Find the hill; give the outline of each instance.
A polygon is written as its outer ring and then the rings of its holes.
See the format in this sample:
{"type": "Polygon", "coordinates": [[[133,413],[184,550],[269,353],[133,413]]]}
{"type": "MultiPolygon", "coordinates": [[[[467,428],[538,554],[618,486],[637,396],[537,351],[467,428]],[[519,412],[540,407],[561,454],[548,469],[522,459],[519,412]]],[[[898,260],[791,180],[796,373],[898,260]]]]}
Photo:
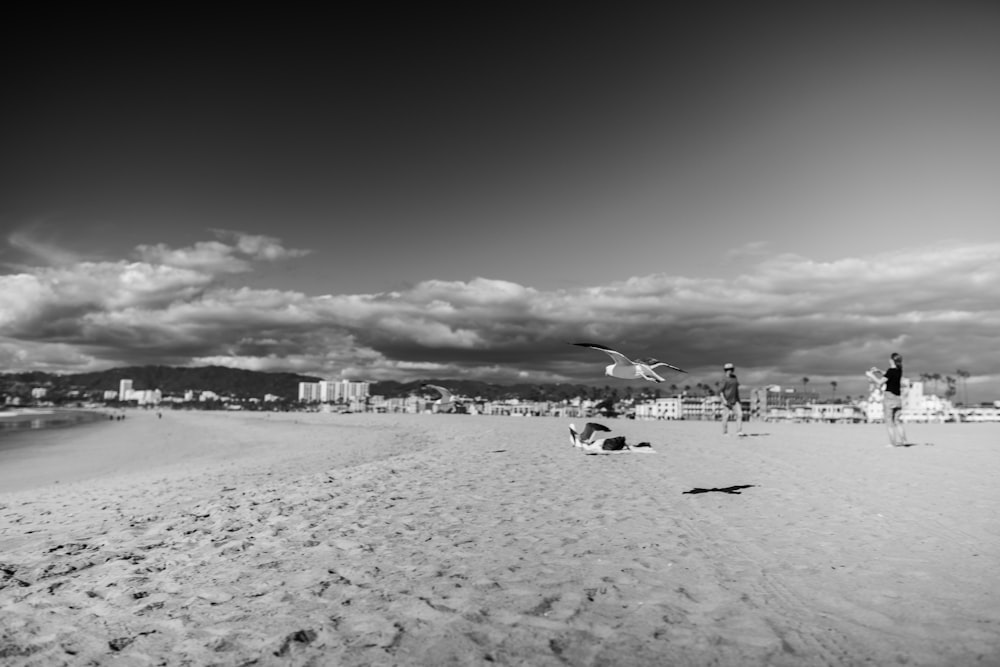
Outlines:
{"type": "MultiPolygon", "coordinates": [[[[159,389],[166,396],[181,396],[187,391],[212,391],[220,395],[241,398],[261,398],[268,393],[290,401],[298,400],[298,383],[319,381],[323,378],[292,373],[264,372],[217,366],[190,367],[148,366],[131,366],[96,372],[63,375],[40,372],[10,373],[0,374],[0,394],[28,395],[33,387],[49,388],[49,398],[54,399],[74,391],[84,395],[100,397],[104,391],[118,390],[121,379],[132,379],[134,390],[159,389]]],[[[422,388],[426,384],[441,385],[457,395],[488,400],[519,399],[523,400],[558,401],[580,397],[593,399],[616,398],[635,394],[660,395],[663,386],[645,386],[637,388],[628,385],[542,384],[521,383],[504,385],[464,379],[428,379],[408,382],[382,381],[371,383],[370,394],[392,398],[433,392],[422,388]]]]}
{"type": "Polygon", "coordinates": [[[62,375],[37,372],[5,374],[0,375],[0,391],[11,393],[24,393],[24,388],[43,386],[55,394],[73,391],[89,394],[118,389],[121,379],[132,379],[134,389],[160,389],[164,395],[181,395],[188,390],[201,391],[209,390],[219,394],[243,398],[260,398],[269,393],[290,400],[298,399],[298,382],[315,382],[321,378],[290,373],[271,373],[217,366],[192,367],[136,366],[111,369],[104,371],[62,375]]]}

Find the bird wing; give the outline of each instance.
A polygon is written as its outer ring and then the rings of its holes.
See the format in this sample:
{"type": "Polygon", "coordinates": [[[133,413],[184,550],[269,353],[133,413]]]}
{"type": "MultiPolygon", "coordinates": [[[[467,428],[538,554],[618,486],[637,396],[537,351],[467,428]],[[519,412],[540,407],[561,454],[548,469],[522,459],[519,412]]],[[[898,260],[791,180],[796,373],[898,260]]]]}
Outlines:
{"type": "Polygon", "coordinates": [[[660,361],[654,358],[651,358],[643,360],[639,360],[639,363],[642,363],[647,366],[651,369],[654,369],[661,366],[665,366],[673,370],[685,373],[688,372],[678,367],[672,365],[665,362],[660,361]]]}
{"type": "Polygon", "coordinates": [[[652,382],[664,382],[665,380],[657,374],[648,366],[644,364],[638,364],[636,368],[638,376],[643,378],[652,382]]]}
{"type": "Polygon", "coordinates": [[[450,391],[440,386],[430,384],[426,384],[422,386],[425,387],[432,388],[438,391],[441,395],[441,401],[445,403],[452,401],[452,395],[450,391]]]}
{"type": "Polygon", "coordinates": [[[632,365],[634,362],[622,354],[610,348],[599,344],[587,343],[572,343],[573,345],[591,348],[602,351],[609,355],[615,363],[622,364],[632,365]]]}

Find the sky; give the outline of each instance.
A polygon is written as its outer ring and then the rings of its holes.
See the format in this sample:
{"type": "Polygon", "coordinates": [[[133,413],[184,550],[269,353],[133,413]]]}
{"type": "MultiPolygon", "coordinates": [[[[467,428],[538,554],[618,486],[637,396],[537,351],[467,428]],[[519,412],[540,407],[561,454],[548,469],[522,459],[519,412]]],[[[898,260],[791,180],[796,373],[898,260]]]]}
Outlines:
{"type": "Polygon", "coordinates": [[[0,372],[27,370],[73,373],[128,365],[225,366],[363,380],[472,378],[493,382],[629,383],[603,377],[606,355],[567,344],[593,341],[635,357],[653,356],[689,371],[667,378],[680,386],[722,380],[722,363],[733,362],[743,385],[778,384],[841,396],[864,392],[864,371],[900,351],[906,375],[971,373],[958,398],[1000,400],[1000,187],[1000,6],[987,2],[919,2],[717,4],[686,14],[675,9],[473,10],[243,15],[225,18],[133,15],[125,25],[92,14],[21,20],[0,64],[5,101],[0,112],[0,372]]]}

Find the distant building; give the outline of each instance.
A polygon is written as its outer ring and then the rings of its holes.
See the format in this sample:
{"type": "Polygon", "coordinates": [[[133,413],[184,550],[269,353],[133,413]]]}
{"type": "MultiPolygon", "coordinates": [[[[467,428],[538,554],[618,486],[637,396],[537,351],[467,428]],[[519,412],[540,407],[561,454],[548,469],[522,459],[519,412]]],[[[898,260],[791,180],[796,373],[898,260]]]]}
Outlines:
{"type": "Polygon", "coordinates": [[[355,400],[362,400],[369,395],[370,382],[357,382],[346,380],[339,381],[323,381],[311,383],[305,382],[299,383],[298,394],[298,400],[305,402],[333,403],[340,402],[350,403],[355,400]]]}
{"type": "Polygon", "coordinates": [[[130,393],[130,400],[136,400],[139,405],[158,405],[162,400],[162,392],[158,389],[152,390],[132,390],[130,393]]]}
{"type": "Polygon", "coordinates": [[[121,401],[131,400],[130,395],[133,388],[133,381],[130,379],[121,379],[119,385],[118,395],[121,401]]]}
{"type": "Polygon", "coordinates": [[[916,422],[935,422],[954,421],[958,419],[956,410],[950,400],[932,394],[930,395],[924,394],[924,383],[920,381],[909,382],[909,388],[904,392],[902,417],[905,421],[916,422]]]}
{"type": "Polygon", "coordinates": [[[678,420],[682,418],[681,401],[680,397],[662,397],[649,401],[644,401],[635,405],[635,415],[636,419],[678,420]]]}
{"type": "Polygon", "coordinates": [[[48,389],[43,387],[36,387],[31,390],[31,396],[35,399],[39,399],[43,398],[47,395],[48,389]]]}
{"type": "Polygon", "coordinates": [[[320,402],[320,383],[304,382],[300,382],[298,385],[298,400],[306,403],[320,402]]]}

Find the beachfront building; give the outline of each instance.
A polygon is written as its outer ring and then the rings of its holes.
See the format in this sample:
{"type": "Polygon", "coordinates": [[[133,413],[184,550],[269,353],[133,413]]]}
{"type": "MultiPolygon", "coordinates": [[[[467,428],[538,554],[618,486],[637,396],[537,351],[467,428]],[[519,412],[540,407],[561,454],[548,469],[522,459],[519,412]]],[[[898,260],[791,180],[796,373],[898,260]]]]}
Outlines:
{"type": "Polygon", "coordinates": [[[125,400],[134,401],[140,406],[149,405],[158,405],[162,400],[162,393],[159,389],[151,390],[138,390],[132,389],[125,400]]]}
{"type": "Polygon", "coordinates": [[[162,402],[162,391],[157,389],[136,390],[132,379],[122,379],[119,384],[119,389],[117,393],[112,390],[105,391],[103,395],[105,400],[117,400],[123,402],[135,402],[139,405],[157,405],[162,402]]]}
{"type": "Polygon", "coordinates": [[[506,399],[508,400],[488,401],[482,404],[480,413],[484,415],[507,416],[545,416],[550,415],[553,404],[546,401],[526,401],[518,399],[506,399]]]}
{"type": "Polygon", "coordinates": [[[310,403],[327,403],[363,401],[369,394],[370,382],[357,382],[346,380],[338,381],[300,382],[298,386],[298,401],[310,403]]]}
{"type": "Polygon", "coordinates": [[[974,407],[964,407],[957,410],[957,414],[960,421],[969,422],[1000,422],[1000,405],[995,404],[992,406],[985,405],[974,407]]]}
{"type": "Polygon", "coordinates": [[[924,394],[924,383],[920,381],[910,382],[908,391],[904,391],[902,419],[908,422],[935,422],[958,421],[957,412],[950,400],[933,394],[929,395],[924,394]]]}
{"type": "Polygon", "coordinates": [[[589,417],[593,414],[593,407],[596,401],[577,399],[570,400],[552,404],[548,414],[550,416],[561,418],[577,419],[589,417]]]}
{"type": "Polygon", "coordinates": [[[48,393],[48,389],[44,387],[36,387],[31,389],[31,395],[33,399],[41,399],[45,397],[48,393]]]}
{"type": "MultiPolygon", "coordinates": [[[[904,378],[902,385],[902,408],[901,419],[906,422],[936,422],[957,421],[961,419],[960,411],[955,408],[950,400],[931,394],[924,394],[924,383],[919,381],[909,381],[904,378]]],[[[859,403],[858,407],[869,422],[879,422],[884,421],[883,398],[882,391],[874,387],[867,398],[859,403]]]]}
{"type": "Polygon", "coordinates": [[[647,401],[642,402],[635,404],[635,419],[674,420],[678,420],[682,418],[681,397],[662,397],[647,401]]]}
{"type": "Polygon", "coordinates": [[[701,420],[706,418],[709,414],[703,397],[683,396],[680,399],[681,419],[688,420],[701,420]]]}
{"type": "Polygon", "coordinates": [[[374,396],[368,407],[376,412],[401,413],[414,414],[424,412],[427,401],[419,396],[411,395],[403,397],[397,397],[387,398],[380,396],[374,396]]]}
{"type": "Polygon", "coordinates": [[[799,391],[793,388],[783,388],[779,385],[770,385],[763,387],[756,387],[749,390],[749,400],[744,400],[744,410],[748,411],[751,419],[762,419],[770,421],[794,414],[797,407],[810,405],[818,402],[819,396],[817,392],[799,391]]]}
{"type": "Polygon", "coordinates": [[[322,402],[320,396],[320,383],[304,382],[300,382],[298,385],[298,400],[307,403],[313,403],[322,402]]]}
{"type": "MultiPolygon", "coordinates": [[[[769,406],[761,415],[753,415],[753,419],[761,419],[768,422],[796,422],[857,423],[871,420],[867,411],[867,404],[841,403],[827,403],[811,402],[813,403],[797,404],[788,403],[769,406]]],[[[881,402],[877,406],[881,409],[881,402]]]]}

